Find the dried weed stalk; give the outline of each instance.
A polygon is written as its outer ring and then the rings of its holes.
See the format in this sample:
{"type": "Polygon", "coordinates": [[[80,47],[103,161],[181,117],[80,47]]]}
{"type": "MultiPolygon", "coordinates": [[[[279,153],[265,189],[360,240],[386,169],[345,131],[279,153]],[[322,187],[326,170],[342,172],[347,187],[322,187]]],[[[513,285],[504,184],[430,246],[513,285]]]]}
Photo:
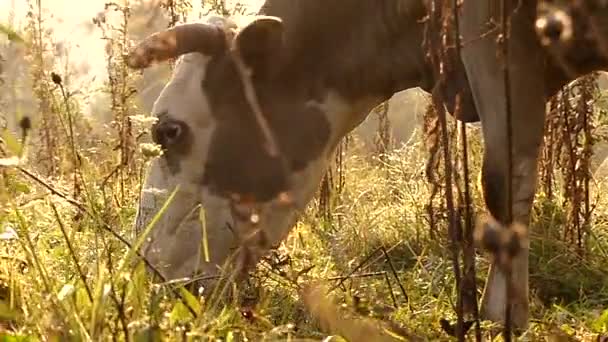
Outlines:
{"type": "Polygon", "coordinates": [[[375,151],[374,151],[380,162],[380,166],[385,165],[387,161],[388,154],[387,154],[390,150],[392,143],[391,128],[391,124],[388,116],[390,103],[386,101],[381,104],[374,110],[378,117],[378,124],[375,136],[374,137],[374,145],[375,151]]]}
{"type": "Polygon", "coordinates": [[[52,105],[49,96],[51,89],[50,78],[47,72],[51,63],[48,57],[49,48],[48,41],[50,41],[48,32],[42,12],[42,0],[36,0],[33,2],[28,0],[28,7],[26,31],[26,40],[30,42],[30,47],[26,58],[30,65],[30,69],[34,93],[38,100],[39,124],[39,135],[36,140],[40,139],[40,148],[36,153],[34,162],[39,166],[46,175],[55,175],[59,170],[60,157],[57,154],[61,151],[60,128],[59,117],[54,114],[51,108],[52,105]]]}
{"type": "Polygon", "coordinates": [[[106,90],[110,97],[111,103],[112,118],[110,125],[115,131],[117,136],[116,149],[120,152],[118,164],[107,179],[117,176],[121,195],[120,202],[124,202],[126,198],[125,191],[129,176],[135,178],[137,170],[135,163],[136,142],[130,117],[131,113],[136,112],[133,101],[133,97],[136,92],[134,85],[134,76],[128,69],[121,57],[130,46],[129,35],[129,21],[132,13],[127,0],[124,5],[112,2],[106,3],[103,15],[93,19],[94,24],[101,30],[106,44],[105,53],[108,78],[105,84],[106,90]],[[113,24],[111,19],[112,15],[118,14],[118,25],[113,24]]]}
{"type": "MultiPolygon", "coordinates": [[[[440,215],[448,222],[449,245],[456,286],[458,292],[455,310],[457,315],[456,327],[445,330],[464,342],[466,331],[464,319],[465,309],[473,314],[475,321],[479,322],[475,291],[475,271],[472,236],[471,198],[468,183],[468,159],[465,152],[461,165],[466,172],[461,177],[461,170],[456,170],[458,151],[455,143],[457,131],[456,124],[448,125],[445,97],[446,83],[458,77],[459,68],[465,67],[459,63],[460,43],[457,12],[456,8],[458,1],[439,1],[435,0],[428,3],[429,13],[424,43],[427,50],[427,58],[433,67],[434,77],[438,81],[432,93],[432,103],[425,114],[424,125],[430,155],[426,167],[426,176],[432,188],[427,209],[429,216],[431,237],[437,237],[437,223],[439,219],[436,215],[435,203],[439,202],[440,215]],[[459,259],[462,253],[465,268],[463,277],[459,259]],[[467,234],[463,237],[463,217],[467,234]],[[464,190],[458,183],[464,183],[464,190]],[[453,199],[455,191],[457,198],[453,199]]],[[[461,93],[457,95],[454,117],[459,117],[461,93]]],[[[482,340],[478,323],[476,329],[476,340],[482,340]]],[[[461,143],[466,144],[466,131],[462,130],[461,143]]]]}
{"type": "Polygon", "coordinates": [[[598,100],[599,90],[596,73],[578,80],[563,88],[550,102],[545,131],[544,143],[540,165],[541,182],[540,187],[548,198],[552,198],[559,179],[562,184],[563,206],[567,211],[567,222],[562,235],[564,241],[574,246],[579,254],[583,254],[585,249],[585,240],[591,221],[590,191],[589,186],[591,178],[591,159],[596,141],[595,132],[597,118],[594,111],[594,103],[598,100]]]}
{"type": "MultiPolygon", "coordinates": [[[[350,135],[347,135],[339,144],[335,153],[335,165],[328,168],[323,178],[319,189],[318,196],[317,217],[321,218],[323,221],[331,227],[333,227],[333,210],[339,203],[340,196],[346,187],[345,174],[346,169],[344,160],[350,140],[350,135]]],[[[341,227],[341,221],[339,216],[338,219],[338,227],[341,227]]]]}

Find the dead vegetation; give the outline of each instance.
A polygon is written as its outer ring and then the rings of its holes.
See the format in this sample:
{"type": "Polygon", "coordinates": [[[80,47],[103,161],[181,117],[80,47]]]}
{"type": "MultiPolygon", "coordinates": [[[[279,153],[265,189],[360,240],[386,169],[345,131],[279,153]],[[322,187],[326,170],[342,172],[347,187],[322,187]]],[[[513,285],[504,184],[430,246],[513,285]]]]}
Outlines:
{"type": "MultiPolygon", "coordinates": [[[[393,148],[386,108],[377,108],[380,116],[375,154],[366,153],[355,133],[340,143],[334,165],[323,180],[318,195],[283,244],[260,263],[246,288],[237,289],[233,301],[221,304],[213,298],[205,298],[178,283],[150,284],[141,264],[132,268],[131,230],[144,167],[154,152],[145,144],[149,121],[136,103],[136,86],[140,76],[128,71],[118,57],[130,44],[130,25],[137,2],[106,5],[104,13],[119,20],[110,21],[103,15],[96,18],[97,28],[105,33],[107,77],[103,90],[110,99],[110,117],[102,124],[84,116],[80,96],[71,86],[69,69],[58,69],[46,44],[48,38],[39,2],[32,1],[29,23],[24,32],[0,33],[2,45],[25,44],[39,113],[31,123],[26,113],[9,113],[0,108],[3,121],[20,123],[2,130],[0,182],[0,334],[19,340],[211,340],[236,341],[321,340],[334,333],[355,342],[362,337],[379,341],[418,340],[447,340],[442,321],[456,318],[456,288],[448,246],[445,174],[436,111],[430,106],[424,122],[407,145],[393,148]]],[[[523,337],[529,340],[568,340],[593,341],[608,333],[608,202],[601,194],[607,190],[606,183],[594,182],[589,171],[593,148],[604,122],[604,91],[598,88],[595,77],[588,77],[564,89],[550,105],[539,192],[534,210],[531,262],[531,292],[533,323],[523,337]]],[[[470,126],[464,139],[453,120],[448,119],[449,136],[455,174],[457,206],[464,203],[464,186],[468,183],[474,212],[483,209],[477,179],[480,167],[480,136],[477,128],[470,126]],[[461,150],[463,141],[468,145],[469,182],[465,183],[461,150]]],[[[162,1],[170,25],[182,20],[192,4],[187,1],[162,1]]],[[[475,257],[478,293],[488,267],[487,259],[479,253],[475,257]]],[[[209,4],[208,10],[223,13],[231,11],[223,2],[209,4]]],[[[327,340],[340,341],[338,335],[327,340]]]]}

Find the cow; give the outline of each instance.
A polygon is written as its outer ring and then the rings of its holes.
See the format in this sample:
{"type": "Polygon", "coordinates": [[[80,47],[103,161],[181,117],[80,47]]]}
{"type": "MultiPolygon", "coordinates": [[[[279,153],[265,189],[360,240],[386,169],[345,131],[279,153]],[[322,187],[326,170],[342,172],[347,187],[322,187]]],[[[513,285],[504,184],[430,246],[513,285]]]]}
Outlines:
{"type": "MultiPolygon", "coordinates": [[[[159,119],[152,129],[153,140],[162,146],[163,156],[152,161],[135,222],[141,231],[171,193],[171,200],[147,237],[141,253],[166,280],[188,278],[209,280],[227,269],[250,270],[264,254],[284,239],[302,210],[311,201],[340,139],[361,123],[372,109],[397,92],[417,87],[439,96],[449,112],[462,122],[481,122],[484,148],[482,175],[483,198],[492,219],[482,226],[507,231],[513,222],[524,228],[521,248],[508,263],[512,271],[512,321],[516,328],[526,329],[529,318],[528,287],[528,246],[525,237],[536,186],[536,169],[543,133],[546,100],[568,83],[608,65],[601,48],[602,43],[588,36],[591,27],[608,28],[602,24],[605,4],[595,1],[590,23],[580,10],[590,3],[543,6],[535,1],[506,1],[511,30],[505,39],[500,35],[501,1],[464,1],[459,9],[460,50],[450,61],[454,67],[443,79],[424,51],[431,1],[419,0],[370,1],[266,0],[255,18],[241,25],[220,17],[203,23],[182,24],[154,34],[139,43],[125,59],[131,68],[144,69],[152,64],[179,57],[172,76],[155,103],[151,113],[159,119]],[[507,149],[509,141],[512,145],[512,221],[507,216],[507,149]],[[503,42],[508,48],[508,72],[511,96],[505,96],[503,59],[497,54],[503,42]],[[507,137],[505,98],[509,98],[512,134],[507,137]]],[[[507,281],[503,266],[496,261],[490,269],[482,301],[482,318],[504,323],[507,281]]]]}

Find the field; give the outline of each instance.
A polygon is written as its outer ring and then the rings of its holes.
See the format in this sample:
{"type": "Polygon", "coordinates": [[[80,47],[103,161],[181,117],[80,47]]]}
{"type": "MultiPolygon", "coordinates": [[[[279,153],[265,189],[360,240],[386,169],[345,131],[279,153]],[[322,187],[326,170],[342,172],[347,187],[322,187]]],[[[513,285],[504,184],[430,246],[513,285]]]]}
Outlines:
{"type": "MultiPolygon", "coordinates": [[[[241,341],[341,341],[341,337],[363,332],[369,337],[382,322],[401,334],[430,341],[449,340],[440,323],[443,318],[455,322],[456,291],[450,256],[445,205],[441,193],[434,202],[436,225],[432,229],[427,206],[433,187],[424,175],[430,145],[421,123],[407,144],[390,143],[390,122],[381,119],[373,147],[356,131],[341,145],[342,157],[333,165],[330,182],[311,203],[282,245],[259,264],[246,287],[237,289],[231,303],[204,297],[179,283],[151,284],[142,264],[133,264],[136,256],[129,247],[134,241],[132,227],[145,168],[154,152],[147,144],[148,114],[130,89],[141,89],[142,76],[127,70],[117,57],[127,44],[125,7],[115,5],[106,10],[119,19],[115,27],[102,20],[94,24],[108,36],[105,54],[108,76],[101,91],[107,100],[92,103],[97,117],[83,115],[87,94],[78,94],[70,83],[70,66],[58,64],[49,46],[50,37],[34,5],[29,25],[21,32],[2,25],[0,44],[25,44],[23,55],[36,106],[25,110],[0,104],[0,124],[4,124],[0,148],[0,332],[3,341],[113,340],[120,341],[195,340],[241,341]],[[305,304],[300,290],[313,282],[331,288],[330,295],[308,295],[308,303],[324,304],[314,315],[305,304]]],[[[608,196],[608,181],[599,176],[590,182],[589,193],[578,201],[568,200],[572,189],[579,189],[580,179],[552,164],[545,153],[543,172],[533,214],[530,269],[531,326],[520,338],[527,341],[600,341],[600,336],[608,336],[608,196]],[[571,218],[584,211],[588,202],[590,215],[576,227],[571,218]],[[579,185],[564,187],[573,178],[579,185]]],[[[481,149],[478,128],[469,129],[471,188],[475,213],[484,209],[478,182],[481,149]]],[[[598,139],[604,130],[604,101],[599,99],[590,113],[598,139]]],[[[478,298],[483,288],[489,258],[480,251],[476,256],[478,298]]],[[[591,160],[579,157],[585,170],[591,168],[591,160]]],[[[8,82],[0,82],[1,91],[13,89],[8,82]]],[[[564,139],[558,131],[548,138],[564,139]]],[[[481,323],[484,331],[490,328],[488,321],[481,323]]],[[[172,12],[188,11],[187,5],[172,12]]],[[[603,99],[603,89],[596,96],[603,99]]]]}

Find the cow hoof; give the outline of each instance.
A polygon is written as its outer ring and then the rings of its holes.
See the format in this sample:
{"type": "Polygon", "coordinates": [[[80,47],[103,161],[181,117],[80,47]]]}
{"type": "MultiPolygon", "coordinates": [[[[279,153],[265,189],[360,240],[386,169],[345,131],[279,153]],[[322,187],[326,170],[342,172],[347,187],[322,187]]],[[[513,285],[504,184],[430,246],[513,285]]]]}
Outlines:
{"type": "MultiPolygon", "coordinates": [[[[480,313],[481,319],[486,320],[503,325],[505,321],[505,309],[508,301],[511,305],[511,317],[513,332],[517,329],[523,331],[528,328],[529,312],[529,306],[527,292],[527,283],[522,276],[522,270],[524,275],[527,269],[514,269],[511,280],[513,285],[512,297],[508,300],[507,297],[507,277],[502,266],[494,262],[491,266],[481,304],[480,313]]],[[[525,255],[521,255],[520,258],[525,255]]]]}
{"type": "MultiPolygon", "coordinates": [[[[512,328],[511,330],[514,335],[519,336],[523,334],[528,328],[528,312],[527,308],[521,305],[512,305],[512,328]]],[[[501,333],[504,329],[504,310],[500,313],[495,311],[488,308],[482,308],[481,313],[480,319],[489,321],[500,325],[499,327],[491,328],[490,331],[491,335],[494,336],[501,333]]]]}
{"type": "MultiPolygon", "coordinates": [[[[452,337],[458,337],[456,331],[457,326],[456,328],[457,323],[452,324],[446,319],[442,318],[439,322],[442,329],[446,334],[452,337]]],[[[463,327],[464,329],[464,335],[465,337],[472,326],[473,326],[475,322],[474,320],[469,320],[471,321],[464,321],[463,327]]]]}

